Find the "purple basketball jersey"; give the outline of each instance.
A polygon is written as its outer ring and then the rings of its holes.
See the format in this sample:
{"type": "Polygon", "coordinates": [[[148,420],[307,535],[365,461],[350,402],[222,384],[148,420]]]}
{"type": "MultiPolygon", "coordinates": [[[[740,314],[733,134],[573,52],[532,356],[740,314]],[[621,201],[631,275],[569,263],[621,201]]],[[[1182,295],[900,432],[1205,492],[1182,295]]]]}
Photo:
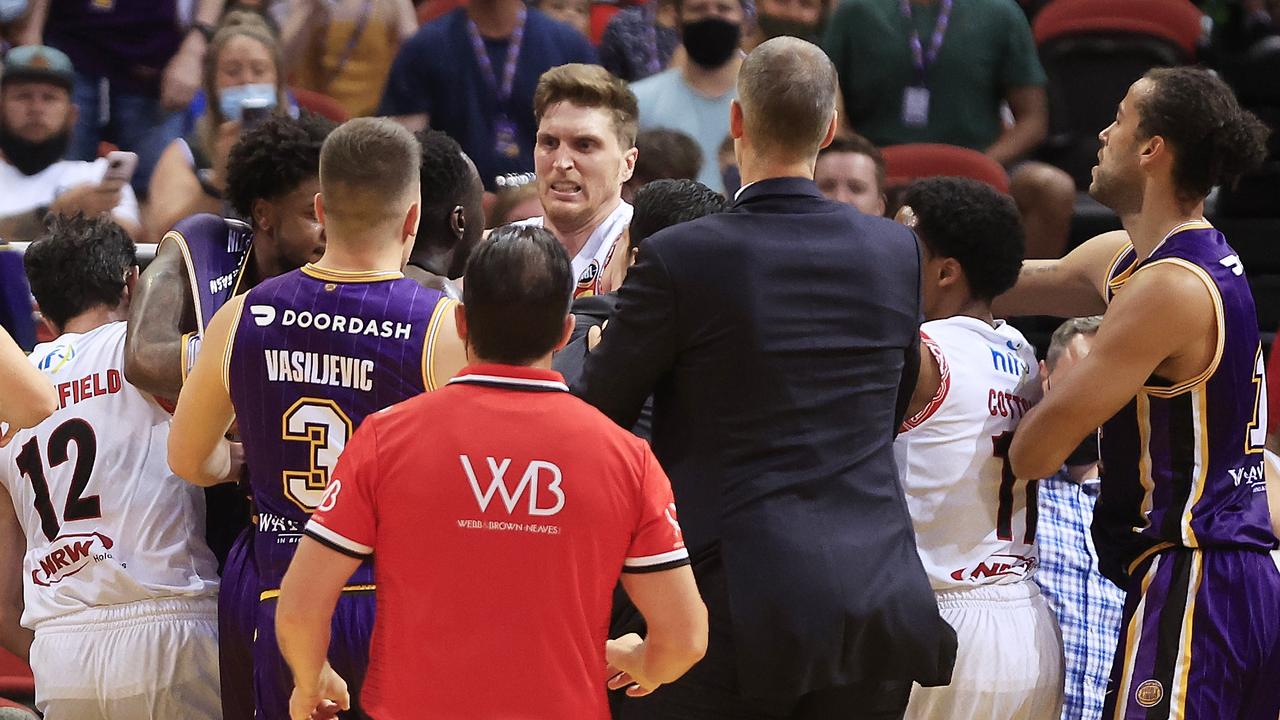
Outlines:
{"type": "MultiPolygon", "coordinates": [[[[429,337],[435,322],[451,304],[439,291],[426,289],[397,273],[337,273],[309,266],[262,282],[246,294],[243,311],[236,324],[227,366],[228,387],[235,408],[259,521],[254,541],[256,562],[263,592],[278,588],[310,513],[319,503],[344,444],[367,415],[423,392],[428,385],[429,337]]],[[[352,577],[351,585],[366,585],[374,582],[368,562],[352,577]]]]}
{"type": "Polygon", "coordinates": [[[250,226],[240,221],[202,212],[180,220],[166,236],[165,240],[176,242],[183,256],[193,295],[198,331],[202,333],[217,310],[239,291],[245,269],[250,258],[253,236],[250,226]]]}
{"type": "Polygon", "coordinates": [[[1121,251],[1113,263],[1109,280],[1108,299],[1136,273],[1156,264],[1177,264],[1197,274],[1214,296],[1219,321],[1216,359],[1202,375],[1175,385],[1153,375],[1135,398],[1103,426],[1101,451],[1105,482],[1095,511],[1094,534],[1103,573],[1122,585],[1139,561],[1164,547],[1272,549],[1278,544],[1270,528],[1263,473],[1263,446],[1266,433],[1263,365],[1255,308],[1239,257],[1216,229],[1203,221],[1177,227],[1146,260],[1138,260],[1131,247],[1121,251]]]}

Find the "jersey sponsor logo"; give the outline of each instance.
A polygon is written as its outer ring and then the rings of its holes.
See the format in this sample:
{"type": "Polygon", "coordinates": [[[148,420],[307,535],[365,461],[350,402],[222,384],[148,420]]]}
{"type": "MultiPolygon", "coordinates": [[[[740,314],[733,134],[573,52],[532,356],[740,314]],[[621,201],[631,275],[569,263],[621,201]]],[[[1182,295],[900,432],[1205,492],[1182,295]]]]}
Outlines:
{"type": "Polygon", "coordinates": [[[72,360],[76,357],[76,352],[73,345],[68,344],[66,345],[59,345],[53,348],[38,362],[37,366],[40,370],[52,373],[58,372],[72,360]]]}
{"type": "Polygon", "coordinates": [[[1219,264],[1228,269],[1236,276],[1242,276],[1244,272],[1243,265],[1238,255],[1232,254],[1219,259],[1219,264]]]}
{"type": "Polygon", "coordinates": [[[565,494],[561,488],[562,472],[554,463],[533,459],[526,467],[514,491],[509,490],[505,476],[512,463],[511,458],[504,458],[501,462],[488,455],[485,459],[491,478],[486,489],[482,490],[472,462],[468,455],[463,454],[459,456],[469,484],[481,513],[487,513],[494,496],[499,494],[508,515],[513,515],[523,496],[528,492],[527,513],[532,516],[553,516],[561,512],[565,504],[565,494]],[[555,500],[547,505],[540,505],[540,487],[555,500]]]}
{"type": "Polygon", "coordinates": [[[240,271],[237,269],[226,274],[209,280],[208,283],[210,293],[215,295],[230,289],[233,285],[240,271]]]}
{"type": "Polygon", "coordinates": [[[123,376],[119,370],[113,368],[103,372],[94,373],[72,381],[60,383],[56,387],[59,397],[59,403],[60,409],[96,397],[119,393],[123,387],[123,376]]]}
{"type": "MultiPolygon", "coordinates": [[[[1019,377],[1029,372],[1029,365],[1021,359],[1016,349],[1008,350],[989,346],[993,365],[997,371],[1019,377]]],[[[1012,341],[1007,341],[1008,346],[1012,347],[1012,341]]]]}
{"type": "Polygon", "coordinates": [[[1135,691],[1135,699],[1138,705],[1145,708],[1150,708],[1160,703],[1164,695],[1164,690],[1162,685],[1158,680],[1150,679],[1139,684],[1135,691]]]}
{"type": "Polygon", "coordinates": [[[305,383],[355,389],[368,392],[372,390],[375,366],[372,360],[344,356],[310,352],[266,349],[264,353],[268,380],[272,382],[305,383]]]}
{"type": "Polygon", "coordinates": [[[110,551],[115,543],[107,536],[97,532],[91,533],[60,535],[52,544],[53,548],[39,561],[40,567],[32,570],[32,582],[40,586],[49,587],[80,572],[92,564],[113,557],[110,551]]]}
{"type": "Polygon", "coordinates": [[[260,327],[271,326],[278,318],[282,327],[294,327],[354,335],[370,336],[385,339],[409,340],[412,332],[412,324],[385,320],[369,319],[353,316],[287,309],[279,313],[274,307],[267,305],[251,305],[249,309],[256,325],[260,327]]]}
{"type": "Polygon", "coordinates": [[[1234,486],[1239,487],[1242,483],[1247,483],[1254,487],[1257,492],[1265,491],[1265,487],[1260,487],[1265,483],[1264,464],[1260,461],[1255,464],[1245,467],[1233,468],[1228,471],[1233,480],[1234,486]]]}
{"type": "Polygon", "coordinates": [[[1036,558],[1012,554],[995,554],[974,566],[958,569],[951,573],[951,579],[960,582],[968,582],[979,584],[991,579],[1007,577],[1023,578],[1028,576],[1037,564],[1036,558]]]}
{"type": "Polygon", "coordinates": [[[302,530],[298,523],[295,520],[268,512],[259,512],[257,519],[258,532],[267,533],[291,535],[300,535],[302,530]]]}
{"type": "Polygon", "coordinates": [[[992,388],[989,393],[988,409],[992,417],[1020,418],[1032,406],[1031,402],[1012,393],[992,388]]]}
{"type": "Polygon", "coordinates": [[[341,480],[334,478],[326,489],[316,510],[323,512],[327,512],[331,510],[335,507],[342,488],[341,480]]]}

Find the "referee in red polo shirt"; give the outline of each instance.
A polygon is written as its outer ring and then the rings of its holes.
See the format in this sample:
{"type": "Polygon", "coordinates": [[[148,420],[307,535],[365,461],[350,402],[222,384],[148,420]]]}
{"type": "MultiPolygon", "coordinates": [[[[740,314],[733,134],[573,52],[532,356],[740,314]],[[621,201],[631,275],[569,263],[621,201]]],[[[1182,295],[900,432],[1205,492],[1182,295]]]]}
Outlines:
{"type": "Polygon", "coordinates": [[[570,261],[554,237],[541,228],[507,226],[496,231],[470,258],[457,324],[472,363],[442,389],[401,403],[366,419],[343,452],[324,498],[309,523],[282,586],[276,617],[280,646],[295,676],[291,718],[327,717],[350,704],[344,683],[325,662],[331,616],[342,586],[361,559],[375,558],[377,617],[361,705],[374,720],[421,718],[608,718],[605,684],[638,696],[678,677],[702,657],[707,639],[707,615],[690,571],[669,482],[647,445],[571,394],[551,365],[551,354],[566,343],[572,329],[570,261]],[[622,585],[647,621],[648,635],[606,639],[612,592],[621,574],[622,585]]]}

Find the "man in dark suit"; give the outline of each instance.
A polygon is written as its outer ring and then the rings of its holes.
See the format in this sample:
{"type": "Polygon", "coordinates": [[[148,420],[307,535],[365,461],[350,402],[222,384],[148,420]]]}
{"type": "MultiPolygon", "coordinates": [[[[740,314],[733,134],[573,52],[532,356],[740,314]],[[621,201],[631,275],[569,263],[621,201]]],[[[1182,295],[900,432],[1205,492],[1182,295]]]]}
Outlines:
{"type": "Polygon", "coordinates": [[[744,186],[730,210],[661,231],[647,240],[619,293],[619,309],[588,361],[579,393],[620,424],[630,428],[650,392],[655,395],[653,448],[673,482],[682,526],[712,623],[707,657],[677,683],[625,704],[623,718],[901,718],[913,679],[929,686],[949,681],[956,636],[940,617],[918,555],[891,451],[918,368],[920,254],[909,229],[825,199],[812,180],[817,153],[836,133],[836,72],[820,48],[787,36],[758,46],[742,65],[730,125],[744,186]]]}

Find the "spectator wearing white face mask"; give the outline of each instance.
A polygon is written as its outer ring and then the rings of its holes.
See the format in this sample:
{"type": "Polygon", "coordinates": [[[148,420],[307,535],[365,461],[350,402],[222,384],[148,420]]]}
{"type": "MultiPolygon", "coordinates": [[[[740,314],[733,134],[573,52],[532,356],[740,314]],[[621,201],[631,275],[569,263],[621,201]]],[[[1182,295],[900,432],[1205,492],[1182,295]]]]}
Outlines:
{"type": "Polygon", "coordinates": [[[179,220],[193,214],[204,212],[223,214],[227,158],[243,129],[241,110],[247,104],[272,111],[287,105],[279,44],[260,15],[248,12],[231,12],[211,42],[204,69],[204,94],[208,100],[206,110],[190,135],[172,142],[162,156],[150,183],[150,204],[146,223],[150,240],[156,241],[179,220]]]}

